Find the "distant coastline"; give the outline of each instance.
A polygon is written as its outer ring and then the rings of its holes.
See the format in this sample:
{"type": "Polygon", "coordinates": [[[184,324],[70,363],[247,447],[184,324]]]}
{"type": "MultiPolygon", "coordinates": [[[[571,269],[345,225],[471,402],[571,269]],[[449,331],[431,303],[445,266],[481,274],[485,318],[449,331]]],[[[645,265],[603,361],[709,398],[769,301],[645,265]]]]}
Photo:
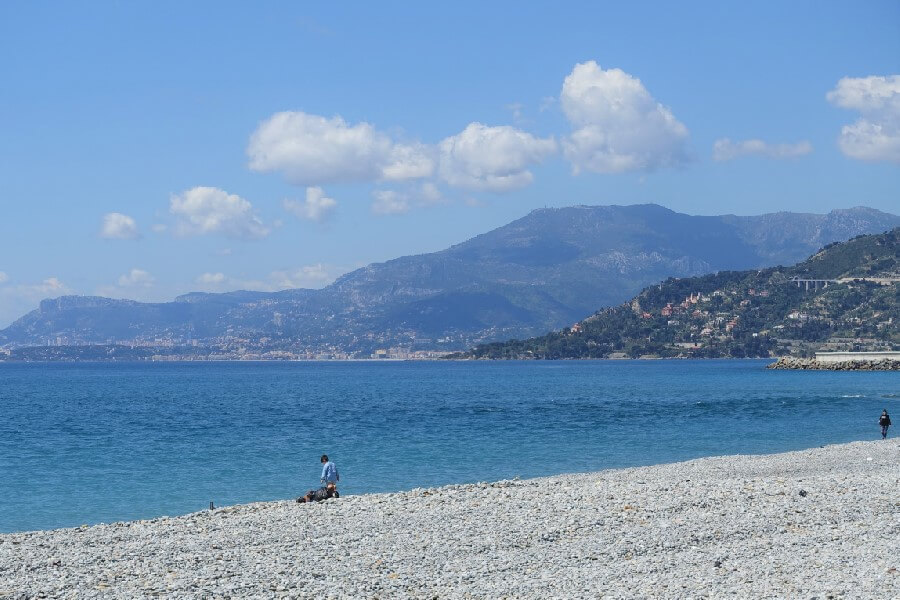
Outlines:
{"type": "Polygon", "coordinates": [[[418,362],[493,362],[516,361],[543,362],[564,361],[607,361],[622,362],[645,361],[681,361],[698,360],[702,361],[723,360],[743,360],[764,361],[775,357],[697,357],[681,356],[671,357],[651,356],[629,357],[567,357],[561,358],[527,357],[504,358],[457,356],[461,353],[448,353],[437,356],[416,358],[245,358],[238,357],[230,358],[210,358],[198,356],[167,356],[163,358],[151,357],[104,357],[82,358],[60,356],[49,358],[11,358],[0,355],[0,364],[51,363],[69,364],[82,363],[158,363],[162,364],[169,363],[364,363],[368,364],[418,362]]]}

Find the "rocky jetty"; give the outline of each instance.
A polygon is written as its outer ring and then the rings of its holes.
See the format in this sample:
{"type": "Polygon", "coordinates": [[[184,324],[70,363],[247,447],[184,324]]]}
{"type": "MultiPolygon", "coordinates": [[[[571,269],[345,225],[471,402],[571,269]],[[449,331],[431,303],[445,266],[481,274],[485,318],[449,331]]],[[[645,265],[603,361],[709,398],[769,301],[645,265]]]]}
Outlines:
{"type": "Polygon", "coordinates": [[[233,506],[178,517],[68,529],[0,535],[0,598],[252,597],[257,598],[625,598],[900,598],[900,473],[896,467],[900,443],[890,440],[839,445],[777,455],[716,457],[674,464],[535,479],[418,489],[403,493],[351,496],[314,505],[289,501],[233,506]]]}
{"type": "Polygon", "coordinates": [[[900,371],[900,360],[882,359],[870,361],[858,360],[835,362],[825,362],[810,358],[782,357],[766,367],[770,369],[801,370],[859,371],[900,371]]]}

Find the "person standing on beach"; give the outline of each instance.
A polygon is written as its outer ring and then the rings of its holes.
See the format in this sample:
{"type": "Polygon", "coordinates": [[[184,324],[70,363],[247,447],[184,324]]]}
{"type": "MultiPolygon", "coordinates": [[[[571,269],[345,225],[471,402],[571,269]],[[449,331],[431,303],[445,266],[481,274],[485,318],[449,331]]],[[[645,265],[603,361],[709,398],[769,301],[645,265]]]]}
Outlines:
{"type": "Polygon", "coordinates": [[[888,429],[891,424],[891,420],[888,414],[886,409],[884,409],[879,419],[879,424],[881,427],[882,439],[886,439],[888,429]]]}
{"type": "Polygon", "coordinates": [[[330,461],[327,455],[322,455],[320,460],[323,466],[321,477],[321,482],[326,485],[330,483],[336,484],[339,480],[339,475],[336,467],[334,463],[330,461]]]}

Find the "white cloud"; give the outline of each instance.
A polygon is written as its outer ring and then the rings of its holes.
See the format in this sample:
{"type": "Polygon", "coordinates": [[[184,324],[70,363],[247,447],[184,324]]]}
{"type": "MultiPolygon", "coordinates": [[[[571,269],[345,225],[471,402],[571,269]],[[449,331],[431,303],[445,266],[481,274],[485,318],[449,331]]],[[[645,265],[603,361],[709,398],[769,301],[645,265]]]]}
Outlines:
{"type": "Polygon", "coordinates": [[[407,196],[394,190],[375,190],[372,194],[375,199],[371,207],[373,213],[381,215],[393,215],[407,213],[410,209],[410,203],[407,196]]]}
{"type": "Polygon", "coordinates": [[[150,300],[150,296],[154,287],[155,279],[150,273],[142,269],[136,268],[132,268],[126,273],[118,277],[116,284],[98,286],[94,291],[94,294],[105,297],[116,298],[127,298],[133,300],[146,301],[150,300]]]}
{"type": "Polygon", "coordinates": [[[186,191],[179,195],[173,195],[170,200],[170,212],[180,219],[176,230],[182,235],[221,233],[229,237],[241,239],[259,239],[268,235],[270,231],[256,215],[250,202],[238,196],[213,187],[196,187],[186,191]]]}
{"type": "Polygon", "coordinates": [[[31,284],[5,285],[0,286],[0,328],[4,327],[9,323],[30,311],[35,309],[40,301],[48,298],[57,297],[73,293],[71,289],[56,277],[50,277],[40,282],[31,284]]]}
{"type": "Polygon", "coordinates": [[[6,295],[13,295],[23,297],[29,300],[40,300],[52,296],[59,296],[71,293],[71,289],[56,277],[51,277],[45,279],[38,283],[30,284],[22,284],[11,286],[4,286],[3,290],[6,295]]]}
{"type": "Polygon", "coordinates": [[[325,193],[321,187],[307,187],[305,201],[286,199],[283,202],[284,209],[293,214],[299,218],[319,222],[326,220],[332,213],[338,203],[333,199],[325,196],[325,193]]]}
{"type": "Polygon", "coordinates": [[[408,212],[414,208],[421,208],[438,204],[446,201],[438,186],[430,181],[426,181],[420,185],[408,186],[402,190],[374,190],[371,195],[375,199],[372,203],[372,212],[378,215],[399,215],[408,212]]]}
{"type": "Polygon", "coordinates": [[[759,139],[752,139],[734,142],[727,138],[723,138],[715,141],[713,148],[713,158],[717,161],[726,161],[745,156],[757,155],[775,159],[785,159],[799,157],[810,153],[813,149],[811,144],[807,140],[796,143],[769,144],[759,139]]]}
{"type": "Polygon", "coordinates": [[[135,220],[131,217],[120,213],[114,212],[104,215],[100,235],[102,238],[111,239],[136,239],[140,237],[135,220]]]}
{"type": "Polygon", "coordinates": [[[0,284],[2,284],[8,281],[8,275],[4,272],[0,271],[0,284]]]}
{"type": "Polygon", "coordinates": [[[862,112],[885,110],[897,111],[900,107],[900,74],[890,76],[871,76],[863,78],[855,78],[845,77],[840,79],[835,89],[827,93],[826,98],[837,106],[862,112]]]}
{"type": "Polygon", "coordinates": [[[320,288],[332,282],[335,276],[330,266],[320,263],[304,266],[296,268],[272,271],[264,279],[249,279],[237,277],[230,277],[220,272],[206,272],[195,278],[193,283],[201,289],[208,291],[220,291],[241,289],[265,291],[276,291],[295,288],[320,288]]]}
{"type": "Polygon", "coordinates": [[[658,168],[679,166],[689,161],[686,146],[689,130],[676,119],[670,110],[655,100],[638,79],[617,68],[604,70],[594,61],[577,64],[564,81],[560,97],[563,112],[574,128],[573,132],[563,140],[564,155],[571,161],[575,173],[585,170],[601,173],[616,173],[630,171],[650,171],[658,168]]]}
{"type": "Polygon", "coordinates": [[[297,111],[277,113],[262,123],[251,136],[247,150],[250,169],[263,172],[279,171],[292,183],[300,185],[312,185],[335,182],[393,180],[427,177],[434,171],[434,161],[429,155],[429,150],[425,145],[396,143],[387,135],[377,131],[373,126],[364,122],[352,126],[338,116],[328,118],[297,111]]]}
{"type": "Polygon", "coordinates": [[[419,196],[423,205],[431,205],[440,203],[444,201],[444,198],[439,189],[433,182],[426,182],[421,185],[419,192],[419,196]]]}
{"type": "Polygon", "coordinates": [[[854,124],[842,126],[839,141],[839,147],[846,156],[860,160],[873,161],[887,161],[900,164],[900,75],[853,78],[847,77],[840,79],[835,89],[827,93],[826,98],[833,104],[840,107],[858,111],[862,116],[854,124]]]}
{"type": "Polygon", "coordinates": [[[471,123],[459,134],[446,138],[440,142],[439,174],[441,179],[451,185],[469,189],[504,192],[527,186],[533,181],[533,175],[526,167],[538,164],[557,151],[557,144],[553,138],[542,139],[510,126],[489,127],[480,123],[471,123]]]}
{"type": "Polygon", "coordinates": [[[223,283],[226,281],[226,277],[222,272],[213,273],[207,272],[202,274],[195,279],[195,282],[202,285],[218,285],[223,283]]]}
{"type": "Polygon", "coordinates": [[[121,275],[118,279],[118,286],[127,288],[134,287],[151,287],[154,282],[154,278],[147,271],[133,267],[128,273],[121,275]]]}
{"type": "Polygon", "coordinates": [[[434,173],[435,163],[433,156],[433,149],[423,144],[395,144],[391,149],[387,162],[382,168],[381,179],[395,181],[429,177],[434,173]]]}
{"type": "Polygon", "coordinates": [[[69,288],[56,277],[51,277],[43,280],[41,283],[32,285],[20,286],[20,289],[30,293],[41,295],[63,295],[69,292],[69,288]]]}
{"type": "Polygon", "coordinates": [[[522,120],[524,108],[525,108],[523,104],[518,102],[509,103],[503,106],[512,114],[514,121],[518,122],[522,120]]]}
{"type": "Polygon", "coordinates": [[[164,224],[155,224],[150,228],[156,233],[164,233],[168,230],[168,226],[164,224]]]}
{"type": "Polygon", "coordinates": [[[408,186],[402,190],[376,190],[372,192],[374,200],[371,206],[372,213],[380,215],[395,215],[407,213],[412,209],[433,206],[446,201],[438,186],[432,182],[425,182],[420,185],[408,186]]]}
{"type": "Polygon", "coordinates": [[[276,289],[302,288],[305,287],[320,287],[331,281],[333,277],[325,265],[319,263],[317,264],[304,266],[293,270],[279,271],[275,271],[270,274],[270,279],[276,289]]]}

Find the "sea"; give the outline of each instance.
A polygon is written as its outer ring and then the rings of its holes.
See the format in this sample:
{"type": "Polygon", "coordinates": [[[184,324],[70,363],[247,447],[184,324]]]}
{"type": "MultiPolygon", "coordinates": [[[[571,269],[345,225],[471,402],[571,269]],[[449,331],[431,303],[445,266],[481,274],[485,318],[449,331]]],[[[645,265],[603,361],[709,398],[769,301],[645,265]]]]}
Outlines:
{"type": "Polygon", "coordinates": [[[715,455],[773,453],[857,440],[881,439],[877,419],[884,408],[900,417],[900,375],[888,372],[766,371],[767,360],[643,360],[639,361],[354,362],[0,363],[0,533],[179,515],[225,505],[294,498],[319,485],[321,454],[328,454],[338,467],[342,495],[387,492],[456,483],[532,477],[670,462],[715,455]]]}

